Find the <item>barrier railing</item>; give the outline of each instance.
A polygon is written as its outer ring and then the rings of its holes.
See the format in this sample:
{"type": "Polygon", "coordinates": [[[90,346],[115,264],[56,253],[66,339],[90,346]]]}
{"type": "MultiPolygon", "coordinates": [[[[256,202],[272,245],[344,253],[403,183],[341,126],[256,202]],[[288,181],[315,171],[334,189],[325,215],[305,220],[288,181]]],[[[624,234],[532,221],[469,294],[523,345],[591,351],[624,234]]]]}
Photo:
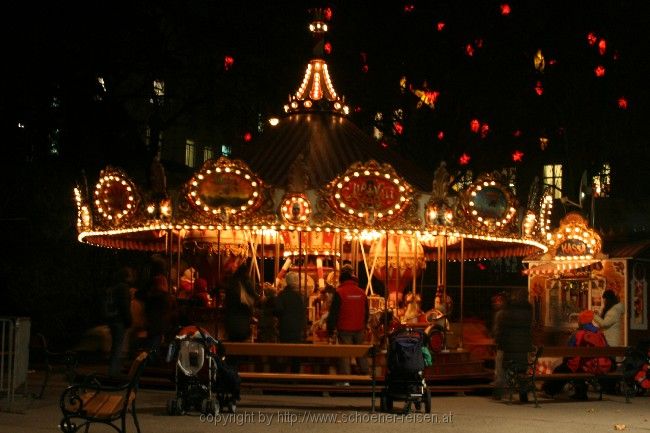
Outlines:
{"type": "Polygon", "coordinates": [[[11,409],[15,399],[16,391],[21,388],[26,392],[27,382],[27,376],[29,360],[29,345],[31,324],[29,318],[19,317],[0,317],[0,399],[6,399],[7,409],[11,409]]]}

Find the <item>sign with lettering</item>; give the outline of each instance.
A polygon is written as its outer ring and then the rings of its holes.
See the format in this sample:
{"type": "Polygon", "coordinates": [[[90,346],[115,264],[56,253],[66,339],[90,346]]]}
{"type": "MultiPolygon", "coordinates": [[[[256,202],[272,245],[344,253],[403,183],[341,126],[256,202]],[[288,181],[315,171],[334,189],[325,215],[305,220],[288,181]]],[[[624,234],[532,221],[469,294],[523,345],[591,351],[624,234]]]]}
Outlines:
{"type": "Polygon", "coordinates": [[[357,210],[362,210],[373,209],[377,211],[385,211],[389,209],[394,209],[394,206],[400,202],[400,194],[399,187],[389,180],[376,176],[364,176],[362,177],[352,178],[350,181],[344,184],[339,193],[341,202],[345,203],[350,208],[357,210]]]}
{"type": "Polygon", "coordinates": [[[584,256],[590,254],[590,249],[588,245],[584,242],[578,239],[568,239],[558,245],[556,252],[556,256],[584,256]]]}

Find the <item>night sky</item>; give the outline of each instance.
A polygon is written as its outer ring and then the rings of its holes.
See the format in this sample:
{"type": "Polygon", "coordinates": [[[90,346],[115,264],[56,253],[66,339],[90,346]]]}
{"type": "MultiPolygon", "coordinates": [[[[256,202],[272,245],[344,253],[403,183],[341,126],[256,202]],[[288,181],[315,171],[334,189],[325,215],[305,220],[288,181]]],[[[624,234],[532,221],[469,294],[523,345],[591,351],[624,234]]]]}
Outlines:
{"type": "Polygon", "coordinates": [[[256,134],[257,119],[280,113],[288,94],[296,91],[311,55],[312,41],[307,29],[309,6],[329,6],[334,14],[326,40],[331,43],[332,53],[326,56],[337,92],[344,95],[354,112],[351,119],[370,133],[374,124],[384,131],[383,145],[420,160],[430,170],[442,159],[461,167],[460,158],[465,153],[476,171],[511,165],[514,151],[521,151],[519,165],[576,158],[596,165],[609,160],[622,171],[633,170],[633,161],[647,161],[645,120],[649,113],[648,96],[647,32],[650,14],[643,12],[644,1],[502,1],[272,2],[190,0],[186,1],[143,1],[105,4],[39,4],[24,1],[6,16],[7,54],[14,59],[6,85],[5,119],[13,129],[19,122],[36,131],[31,138],[43,144],[54,122],[62,128],[61,155],[86,163],[116,159],[125,154],[138,152],[137,121],[123,108],[132,101],[149,97],[152,78],[163,78],[167,85],[167,98],[182,107],[186,126],[205,132],[217,144],[241,144],[247,131],[256,134]],[[438,92],[435,107],[417,106],[419,99],[409,90],[424,89],[425,82],[429,90],[438,92]],[[100,108],[93,100],[99,74],[106,79],[109,98],[100,108]],[[55,120],[47,106],[56,95],[62,107],[55,120]],[[545,59],[545,71],[536,70],[533,58],[540,49],[545,59]],[[396,127],[391,116],[397,108],[404,112],[396,127]],[[373,119],[378,111],[384,114],[384,121],[376,124],[373,119]],[[472,119],[478,121],[478,133],[471,130],[472,119]],[[542,149],[540,137],[548,138],[548,146],[542,149]],[[598,66],[604,67],[604,76],[595,75],[598,66]],[[225,67],[226,56],[232,58],[232,65],[225,67]],[[406,88],[400,88],[400,78],[405,77],[406,88]]]}

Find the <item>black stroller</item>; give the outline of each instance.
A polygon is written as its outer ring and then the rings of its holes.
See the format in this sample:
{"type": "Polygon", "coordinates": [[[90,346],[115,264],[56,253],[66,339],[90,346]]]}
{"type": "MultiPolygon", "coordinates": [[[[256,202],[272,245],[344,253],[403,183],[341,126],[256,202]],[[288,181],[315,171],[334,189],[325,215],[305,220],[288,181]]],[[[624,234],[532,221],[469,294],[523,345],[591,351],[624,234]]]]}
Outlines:
{"type": "Polygon", "coordinates": [[[638,396],[646,394],[650,386],[650,340],[643,340],[639,342],[635,348],[629,350],[623,364],[624,383],[628,390],[629,394],[633,394],[638,396]]]}
{"type": "Polygon", "coordinates": [[[188,326],[181,329],[170,346],[167,358],[168,363],[174,358],[176,364],[175,373],[176,396],[167,402],[167,410],[170,415],[178,415],[186,413],[194,408],[204,414],[217,414],[226,409],[234,413],[236,409],[236,403],[240,397],[240,379],[236,370],[225,363],[225,351],[220,341],[214,338],[202,328],[195,326],[188,326]]]}
{"type": "Polygon", "coordinates": [[[388,371],[385,378],[385,387],[381,394],[381,410],[390,412],[393,408],[393,402],[397,400],[405,402],[404,413],[408,413],[413,405],[418,412],[424,406],[425,413],[431,413],[431,395],[424,378],[424,356],[421,349],[425,343],[425,335],[423,331],[410,328],[399,328],[389,337],[388,360],[388,371]]]}

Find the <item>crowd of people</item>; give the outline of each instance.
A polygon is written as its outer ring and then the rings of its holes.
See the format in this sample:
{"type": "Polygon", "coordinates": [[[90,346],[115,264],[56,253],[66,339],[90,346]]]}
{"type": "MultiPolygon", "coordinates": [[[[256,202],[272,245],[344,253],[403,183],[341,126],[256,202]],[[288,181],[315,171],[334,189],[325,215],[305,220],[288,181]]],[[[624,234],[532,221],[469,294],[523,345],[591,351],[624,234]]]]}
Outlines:
{"type": "MultiPolygon", "coordinates": [[[[339,287],[328,285],[318,292],[319,316],[309,330],[307,318],[307,298],[299,289],[299,273],[290,271],[284,276],[285,286],[279,291],[270,287],[258,294],[249,276],[249,266],[246,262],[233,261],[227,263],[223,270],[223,337],[232,342],[251,341],[290,343],[305,343],[309,332],[320,328],[326,331],[329,337],[343,344],[360,344],[365,342],[368,319],[368,302],[351,265],[344,265],[340,271],[339,287]]],[[[154,255],[146,265],[137,271],[131,267],[122,267],[115,273],[112,284],[106,288],[102,302],[104,321],[111,332],[111,347],[109,365],[109,375],[114,376],[121,374],[125,352],[130,357],[139,350],[143,349],[155,351],[172,339],[179,328],[190,324],[179,305],[190,302],[195,306],[214,306],[210,301],[215,297],[208,292],[206,279],[200,278],[196,269],[190,265],[183,271],[179,286],[170,291],[168,264],[163,257],[154,255]]],[[[367,361],[361,358],[357,363],[362,371],[368,372],[367,361]]],[[[350,360],[341,364],[340,369],[344,372],[350,372],[350,360]]],[[[291,361],[291,371],[298,371],[300,366],[296,358],[291,361]]]]}
{"type": "MultiPolygon", "coordinates": [[[[300,290],[299,274],[291,271],[286,274],[284,288],[278,292],[275,288],[268,287],[260,293],[256,291],[249,276],[249,267],[246,262],[234,262],[225,268],[224,283],[223,322],[226,339],[230,341],[253,341],[292,343],[305,343],[309,332],[319,330],[326,332],[330,342],[344,344],[365,344],[369,317],[369,302],[350,263],[343,265],[339,274],[338,287],[329,285],[318,293],[319,316],[308,330],[307,317],[307,298],[300,290]]],[[[129,355],[140,349],[154,350],[160,348],[166,339],[172,338],[177,329],[188,324],[179,312],[178,303],[190,299],[204,299],[207,307],[211,298],[207,291],[207,283],[193,267],[186,268],[176,294],[170,291],[167,262],[161,256],[154,256],[146,266],[138,272],[129,267],[123,267],[115,273],[112,284],[106,289],[103,304],[103,315],[111,333],[109,372],[110,376],[120,375],[124,344],[128,341],[129,355]]],[[[504,365],[526,365],[533,343],[533,309],[526,290],[513,290],[507,300],[501,298],[492,305],[495,309],[492,334],[496,343],[494,397],[500,400],[505,386],[504,365]]],[[[605,290],[602,296],[603,306],[601,311],[584,311],[577,315],[578,326],[567,343],[572,346],[591,345],[619,346],[621,342],[624,308],[613,290],[605,290]]],[[[584,369],[601,368],[604,372],[616,367],[616,360],[602,359],[590,360],[566,359],[556,368],[555,372],[575,372],[584,369]]],[[[563,389],[564,383],[548,381],[543,388],[548,395],[555,395],[563,389]]],[[[575,382],[573,398],[586,399],[587,385],[575,382]]],[[[351,360],[342,358],[338,367],[340,374],[351,374],[351,360]]],[[[367,359],[361,358],[356,361],[359,372],[368,373],[367,359]]],[[[293,357],[288,365],[293,373],[300,370],[299,360],[293,357]]],[[[521,392],[520,401],[527,401],[527,392],[521,392]]]]}

